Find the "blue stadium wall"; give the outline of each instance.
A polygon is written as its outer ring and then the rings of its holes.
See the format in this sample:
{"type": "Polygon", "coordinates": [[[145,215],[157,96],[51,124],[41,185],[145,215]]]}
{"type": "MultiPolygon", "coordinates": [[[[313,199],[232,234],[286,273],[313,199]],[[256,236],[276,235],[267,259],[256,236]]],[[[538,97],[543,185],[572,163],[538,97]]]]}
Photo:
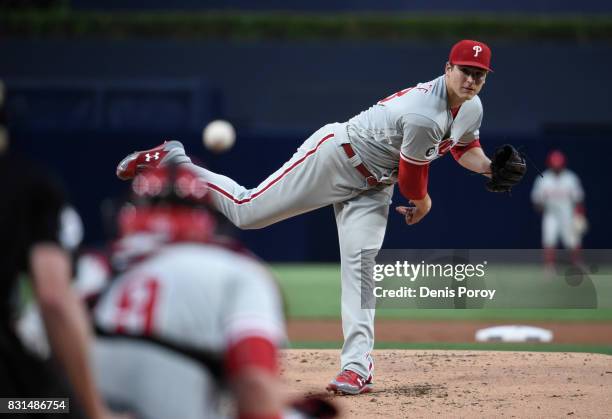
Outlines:
{"type": "Polygon", "coordinates": [[[291,11],[344,12],[384,11],[441,13],[450,12],[469,13],[473,12],[486,13],[514,13],[518,12],[539,13],[593,13],[610,12],[612,8],[607,2],[599,0],[583,0],[579,2],[572,0],[515,0],[511,2],[475,0],[438,0],[434,2],[426,0],[379,0],[375,2],[368,0],[296,0],[292,1],[280,0],[259,0],[255,2],[251,0],[174,0],[170,3],[166,0],[71,0],[70,5],[73,9],[80,10],[203,10],[235,10],[266,11],[287,10],[291,11]]]}
{"type": "MultiPolygon", "coordinates": [[[[288,159],[306,136],[327,122],[343,121],[390,93],[441,74],[450,43],[253,42],[247,43],[156,41],[12,41],[0,42],[0,75],[7,83],[13,149],[30,155],[57,170],[64,178],[75,203],[87,223],[87,244],[102,244],[105,235],[100,218],[100,202],[125,191],[125,185],[114,178],[115,164],[129,151],[153,145],[168,137],[182,140],[192,155],[246,186],[254,186],[288,159]],[[234,122],[240,135],[233,151],[214,157],[201,148],[201,129],[208,120],[221,117],[234,122]]],[[[492,43],[494,69],[481,96],[486,111],[481,137],[486,152],[507,141],[522,146],[542,170],[546,151],[557,146],[568,154],[570,166],[582,177],[587,196],[587,211],[592,227],[585,240],[585,247],[610,248],[610,212],[612,201],[603,175],[608,162],[606,150],[612,135],[612,115],[609,104],[612,91],[605,69],[610,68],[612,53],[610,44],[509,43],[492,43]]],[[[385,248],[539,248],[539,218],[530,207],[529,194],[536,172],[532,168],[526,181],[509,196],[486,193],[482,179],[465,171],[448,156],[433,163],[430,182],[433,210],[420,225],[407,227],[396,213],[391,213],[385,248]]],[[[268,260],[337,260],[338,252],[332,208],[325,208],[261,230],[238,233],[255,251],[268,260]]],[[[396,191],[394,205],[405,203],[396,191]]]]}

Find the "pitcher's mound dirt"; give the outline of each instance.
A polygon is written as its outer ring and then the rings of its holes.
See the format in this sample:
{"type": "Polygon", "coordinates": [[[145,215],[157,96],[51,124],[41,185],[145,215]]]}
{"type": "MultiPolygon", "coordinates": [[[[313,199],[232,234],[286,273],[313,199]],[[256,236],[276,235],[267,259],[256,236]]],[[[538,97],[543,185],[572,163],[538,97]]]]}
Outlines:
{"type": "MultiPolygon", "coordinates": [[[[490,417],[544,417],[609,418],[612,414],[612,357],[600,354],[572,353],[453,351],[378,350],[374,352],[376,367],[373,393],[356,396],[326,396],[340,407],[343,418],[373,418],[490,417]]],[[[283,353],[282,375],[291,394],[326,394],[324,390],[327,383],[339,370],[339,350],[288,350],[283,353]]]]}

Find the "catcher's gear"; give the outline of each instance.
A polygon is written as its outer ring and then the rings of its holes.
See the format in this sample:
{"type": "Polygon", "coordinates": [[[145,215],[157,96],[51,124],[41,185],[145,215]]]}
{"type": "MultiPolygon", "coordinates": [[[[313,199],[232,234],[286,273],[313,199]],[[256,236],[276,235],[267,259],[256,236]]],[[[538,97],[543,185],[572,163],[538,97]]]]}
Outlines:
{"type": "Polygon", "coordinates": [[[527,170],[526,162],[524,156],[511,145],[506,144],[500,147],[496,150],[491,163],[491,173],[492,177],[486,183],[486,190],[493,192],[509,192],[523,177],[527,170]]]}
{"type": "Polygon", "coordinates": [[[163,167],[150,168],[136,175],[132,184],[132,193],[131,202],[123,206],[119,213],[119,228],[121,236],[139,233],[155,233],[175,241],[205,241],[211,238],[216,226],[216,217],[209,207],[209,192],[207,183],[185,167],[174,165],[167,165],[163,167]]]}

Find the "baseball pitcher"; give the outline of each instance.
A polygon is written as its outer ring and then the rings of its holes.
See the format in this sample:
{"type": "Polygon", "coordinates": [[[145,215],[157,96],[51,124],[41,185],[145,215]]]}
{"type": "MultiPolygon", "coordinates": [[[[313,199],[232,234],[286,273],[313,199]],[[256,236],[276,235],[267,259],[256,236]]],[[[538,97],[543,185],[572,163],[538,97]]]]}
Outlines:
{"type": "Polygon", "coordinates": [[[209,181],[213,206],[241,229],[256,229],[328,205],[333,205],[337,224],[341,257],[341,277],[342,295],[341,308],[344,342],[341,358],[341,371],[328,385],[327,390],[349,394],[365,393],[371,391],[373,368],[372,352],[374,341],[374,309],[361,309],[361,273],[362,251],[369,250],[366,257],[375,257],[383,242],[394,184],[398,184],[401,194],[413,205],[396,207],[408,225],[419,223],[432,208],[432,201],[428,193],[428,174],[433,161],[450,152],[463,167],[488,177],[486,184],[488,191],[499,192],[508,191],[521,180],[526,170],[525,160],[512,146],[506,145],[496,151],[492,161],[485,155],[480,145],[479,131],[482,120],[482,105],[478,96],[490,71],[491,51],[487,45],[479,41],[463,40],[452,46],[444,74],[432,80],[399,91],[383,99],[347,122],[328,124],[312,134],[283,166],[254,188],[248,189],[227,177],[193,165],[179,142],[170,141],[150,150],[132,153],[120,162],[117,168],[118,177],[125,180],[133,177],[141,168],[181,162],[209,181]]]}

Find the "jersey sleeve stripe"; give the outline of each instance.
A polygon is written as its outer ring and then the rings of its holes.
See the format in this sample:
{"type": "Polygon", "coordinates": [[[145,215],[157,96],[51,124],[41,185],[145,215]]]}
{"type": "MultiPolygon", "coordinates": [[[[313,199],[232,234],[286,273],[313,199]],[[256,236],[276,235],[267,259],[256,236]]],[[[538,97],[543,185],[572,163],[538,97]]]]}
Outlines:
{"type": "Polygon", "coordinates": [[[430,161],[426,160],[422,160],[409,157],[405,156],[404,154],[400,152],[400,156],[402,160],[406,161],[412,164],[419,165],[426,165],[430,163],[430,161]]]}
{"type": "Polygon", "coordinates": [[[284,331],[284,325],[280,319],[276,321],[272,321],[268,318],[264,318],[258,317],[251,313],[234,316],[228,320],[225,326],[226,332],[225,338],[230,344],[248,337],[257,336],[264,337],[273,342],[277,343],[281,343],[285,341],[287,337],[284,331]]]}
{"type": "Polygon", "coordinates": [[[473,148],[475,146],[474,143],[475,141],[478,142],[478,146],[480,144],[479,142],[479,138],[475,138],[467,143],[459,141],[455,146],[456,147],[466,147],[470,146],[470,148],[473,148]]]}
{"type": "Polygon", "coordinates": [[[462,157],[464,153],[473,148],[480,147],[482,147],[478,138],[477,138],[472,141],[468,143],[458,143],[455,147],[451,148],[451,153],[456,161],[457,161],[462,157]]]}

